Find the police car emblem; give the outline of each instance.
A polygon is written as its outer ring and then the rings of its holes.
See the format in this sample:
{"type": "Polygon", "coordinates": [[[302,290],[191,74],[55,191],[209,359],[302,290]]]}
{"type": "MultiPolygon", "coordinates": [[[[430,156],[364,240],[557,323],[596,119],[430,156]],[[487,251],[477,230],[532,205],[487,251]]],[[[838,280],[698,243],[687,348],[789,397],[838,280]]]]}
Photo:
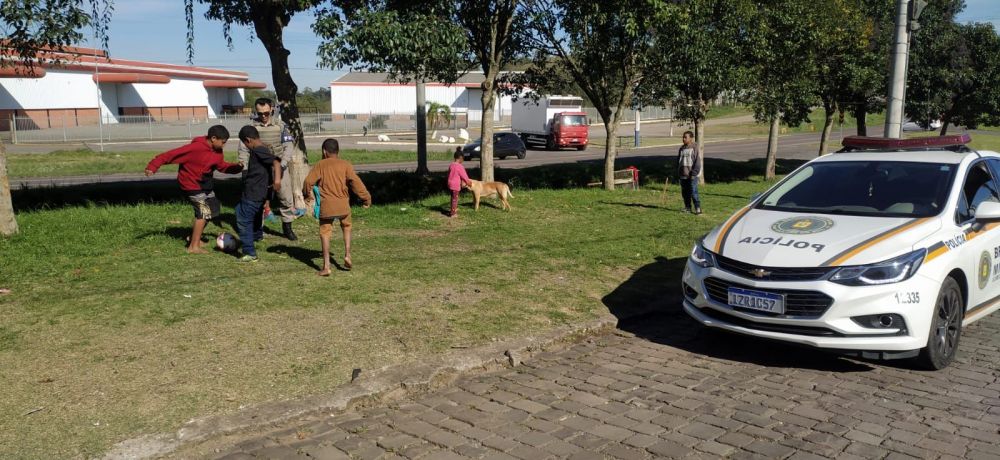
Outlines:
{"type": "Polygon", "coordinates": [[[830,219],[824,217],[808,216],[795,217],[783,219],[776,222],[771,226],[772,231],[785,234],[810,234],[822,232],[834,226],[834,222],[830,219]]]}
{"type": "Polygon", "coordinates": [[[979,264],[978,277],[978,286],[981,290],[985,288],[990,278],[992,259],[989,252],[984,251],[981,255],[979,264]]]}

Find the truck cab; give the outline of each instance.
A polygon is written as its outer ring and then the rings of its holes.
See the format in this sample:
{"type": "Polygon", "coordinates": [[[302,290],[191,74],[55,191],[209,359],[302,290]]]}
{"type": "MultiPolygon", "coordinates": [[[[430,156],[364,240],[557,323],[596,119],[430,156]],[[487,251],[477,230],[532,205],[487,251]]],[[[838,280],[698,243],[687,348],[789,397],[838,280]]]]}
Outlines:
{"type": "Polygon", "coordinates": [[[540,147],[550,150],[566,148],[586,149],[589,139],[589,125],[586,112],[582,110],[583,99],[576,96],[547,95],[535,99],[527,98],[514,104],[512,114],[512,131],[518,133],[525,145],[540,147]]]}
{"type": "Polygon", "coordinates": [[[589,126],[587,122],[587,116],[585,112],[562,112],[556,114],[550,121],[550,135],[546,140],[546,148],[552,150],[570,147],[574,147],[580,150],[584,150],[588,142],[589,126]]]}

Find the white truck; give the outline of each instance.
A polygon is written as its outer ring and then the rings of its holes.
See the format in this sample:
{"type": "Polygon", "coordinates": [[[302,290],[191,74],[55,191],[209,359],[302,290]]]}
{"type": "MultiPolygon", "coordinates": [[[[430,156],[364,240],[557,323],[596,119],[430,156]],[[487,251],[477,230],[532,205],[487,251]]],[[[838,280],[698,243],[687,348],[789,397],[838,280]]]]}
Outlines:
{"type": "Polygon", "coordinates": [[[588,145],[589,130],[587,115],[582,109],[583,100],[576,96],[544,95],[536,102],[529,98],[522,98],[512,104],[512,131],[519,134],[526,146],[542,146],[549,150],[572,147],[583,151],[588,145]]]}

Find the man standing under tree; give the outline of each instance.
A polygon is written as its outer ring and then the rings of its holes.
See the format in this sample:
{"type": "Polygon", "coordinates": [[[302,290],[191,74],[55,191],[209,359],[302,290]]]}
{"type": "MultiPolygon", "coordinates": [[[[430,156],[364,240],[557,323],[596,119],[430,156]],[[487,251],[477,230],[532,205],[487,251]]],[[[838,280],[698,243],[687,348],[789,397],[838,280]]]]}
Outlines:
{"type": "Polygon", "coordinates": [[[679,149],[677,160],[678,170],[682,195],[686,212],[692,212],[697,215],[702,213],[698,191],[698,185],[700,170],[700,163],[697,145],[694,141],[694,133],[691,131],[685,131],[682,137],[683,144],[679,149]]]}
{"type": "MultiPolygon", "coordinates": [[[[272,100],[267,98],[258,98],[255,102],[255,110],[258,117],[250,124],[259,131],[260,140],[264,146],[271,150],[272,154],[281,160],[282,182],[288,184],[293,184],[289,179],[288,164],[293,162],[296,154],[295,143],[283,124],[274,113],[272,100]]],[[[292,228],[292,223],[297,216],[294,201],[294,193],[291,186],[281,187],[277,194],[280,205],[278,213],[281,219],[284,237],[294,242],[297,238],[292,228]]],[[[239,162],[246,168],[250,150],[241,142],[238,148],[239,162]]]]}

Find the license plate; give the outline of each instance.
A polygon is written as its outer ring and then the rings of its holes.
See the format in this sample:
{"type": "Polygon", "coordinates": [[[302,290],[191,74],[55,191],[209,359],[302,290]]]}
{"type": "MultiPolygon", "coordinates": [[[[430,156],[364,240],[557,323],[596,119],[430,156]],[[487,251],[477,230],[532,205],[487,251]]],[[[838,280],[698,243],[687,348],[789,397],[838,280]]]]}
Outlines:
{"type": "Polygon", "coordinates": [[[784,296],[779,294],[735,288],[728,288],[728,304],[731,306],[761,311],[778,314],[784,314],[785,310],[784,301],[784,296]]]}

